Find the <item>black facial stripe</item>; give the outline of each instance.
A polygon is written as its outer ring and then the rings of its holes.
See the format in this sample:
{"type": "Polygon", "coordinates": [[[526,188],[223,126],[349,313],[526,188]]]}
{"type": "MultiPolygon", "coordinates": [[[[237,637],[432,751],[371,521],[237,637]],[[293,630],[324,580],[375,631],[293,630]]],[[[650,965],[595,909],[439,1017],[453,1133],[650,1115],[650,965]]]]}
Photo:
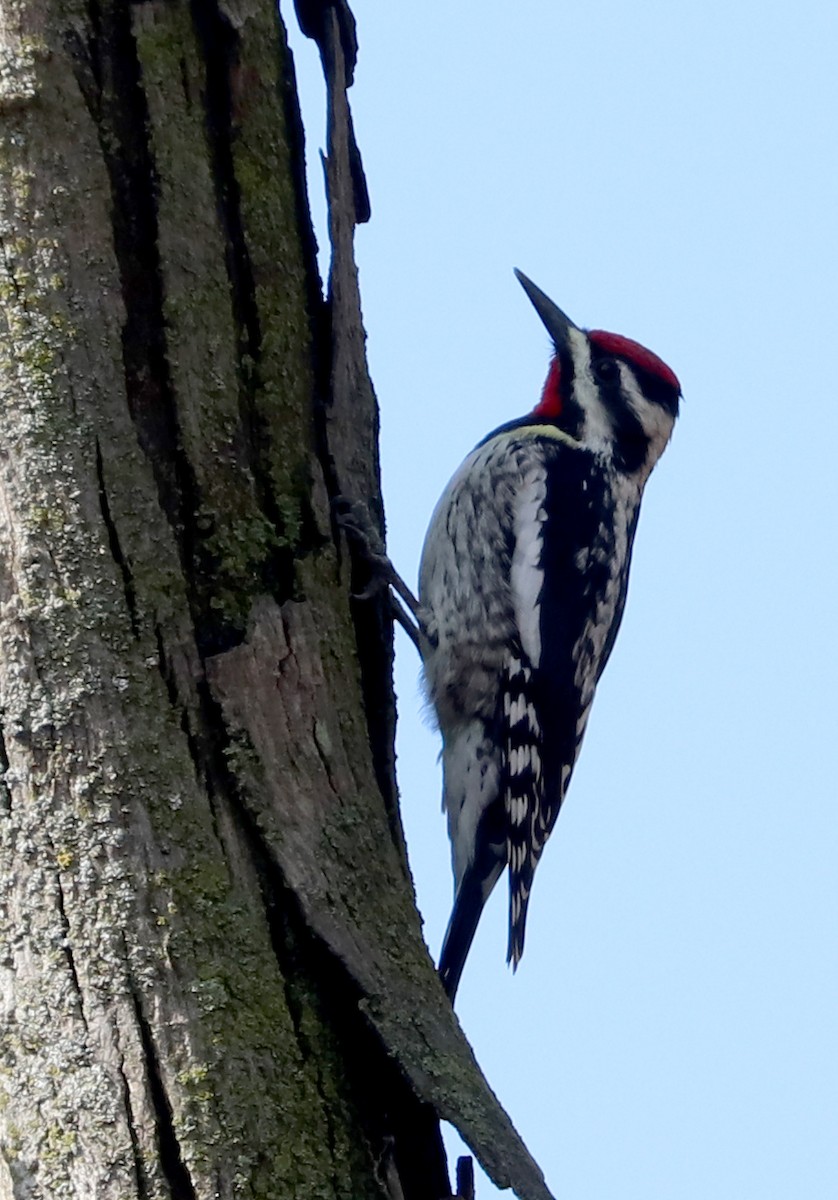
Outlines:
{"type": "Polygon", "coordinates": [[[591,344],[591,365],[599,395],[608,413],[615,439],[614,460],[619,469],[629,474],[639,469],[646,460],[650,443],[641,421],[634,411],[627,396],[622,389],[622,381],[619,370],[613,380],[604,380],[597,372],[595,365],[609,359],[631,374],[639,391],[648,402],[659,405],[675,418],[678,411],[679,392],[656,373],[639,366],[633,361],[623,356],[613,356],[591,344]]]}
{"type": "Polygon", "coordinates": [[[608,412],[614,434],[615,443],[613,455],[615,465],[621,470],[629,474],[639,469],[645,462],[649,446],[649,440],[638,417],[628,408],[621,393],[616,388],[616,395],[609,395],[603,387],[600,393],[608,412]]]}
{"type": "Polygon", "coordinates": [[[558,422],[560,428],[574,438],[579,438],[584,424],[584,411],[575,399],[573,385],[575,377],[575,366],[572,355],[566,348],[560,352],[560,388],[562,404],[562,413],[558,422]]]}
{"type": "MultiPolygon", "coordinates": [[[[597,363],[608,360],[624,363],[632,373],[644,397],[651,402],[658,404],[677,418],[679,405],[679,391],[654,372],[643,367],[633,360],[622,356],[614,356],[592,343],[590,343],[592,370],[597,363]]],[[[598,379],[598,385],[602,388],[609,386],[598,379]]],[[[619,386],[619,380],[614,380],[614,386],[619,386]]]]}
{"type": "MultiPolygon", "coordinates": [[[[618,469],[630,474],[637,470],[646,459],[649,441],[638,418],[629,406],[627,398],[622,390],[622,382],[619,369],[615,371],[613,379],[605,379],[597,375],[597,364],[606,361],[618,363],[624,362],[591,344],[591,366],[599,396],[608,414],[614,436],[614,461],[618,469]]],[[[639,373],[632,364],[627,364],[639,382],[639,373]]]]}
{"type": "Polygon", "coordinates": [[[631,362],[628,364],[638,383],[640,389],[646,399],[659,405],[674,416],[677,416],[679,407],[679,392],[666,381],[653,372],[642,368],[631,362]]]}
{"type": "Polygon", "coordinates": [[[562,396],[563,400],[572,395],[572,388],[575,377],[575,364],[572,356],[567,348],[563,348],[560,353],[559,357],[561,372],[562,396]]]}

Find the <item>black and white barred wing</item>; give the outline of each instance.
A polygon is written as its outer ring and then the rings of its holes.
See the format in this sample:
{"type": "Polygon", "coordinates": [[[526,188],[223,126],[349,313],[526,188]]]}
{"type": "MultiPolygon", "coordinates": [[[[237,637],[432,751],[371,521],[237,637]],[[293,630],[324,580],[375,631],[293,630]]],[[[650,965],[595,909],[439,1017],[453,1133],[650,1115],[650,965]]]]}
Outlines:
{"type": "Polygon", "coordinates": [[[559,441],[543,439],[523,466],[514,506],[514,545],[509,578],[519,644],[510,651],[503,682],[504,744],[503,784],[507,826],[510,885],[510,922],[509,959],[516,965],[522,955],[527,906],[535,868],[557,819],[578,752],[593,689],[579,660],[596,609],[585,580],[590,547],[600,524],[590,457],[559,441]]]}

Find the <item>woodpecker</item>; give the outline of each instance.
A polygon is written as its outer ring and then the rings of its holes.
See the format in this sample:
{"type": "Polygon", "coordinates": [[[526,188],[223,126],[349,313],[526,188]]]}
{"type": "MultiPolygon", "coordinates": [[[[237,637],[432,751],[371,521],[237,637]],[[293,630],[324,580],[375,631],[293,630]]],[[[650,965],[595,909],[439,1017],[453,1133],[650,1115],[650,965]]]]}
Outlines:
{"type": "Polygon", "coordinates": [[[422,552],[417,602],[398,577],[390,579],[412,610],[417,625],[401,614],[422,655],[426,689],[442,734],[443,800],[451,843],[456,898],[440,957],[439,974],[452,1002],[483,907],[505,866],[509,877],[508,960],[516,969],[523,952],[527,911],[535,870],[562,806],[587,725],[596,686],[612,650],[625,604],[631,554],[644,485],[671,437],[682,391],[674,373],[659,357],[627,337],[578,327],[525,275],[515,272],[553,341],[553,353],[541,398],[529,415],[508,422],[486,436],[466,458],[445,489],[432,516],[422,552]]]}

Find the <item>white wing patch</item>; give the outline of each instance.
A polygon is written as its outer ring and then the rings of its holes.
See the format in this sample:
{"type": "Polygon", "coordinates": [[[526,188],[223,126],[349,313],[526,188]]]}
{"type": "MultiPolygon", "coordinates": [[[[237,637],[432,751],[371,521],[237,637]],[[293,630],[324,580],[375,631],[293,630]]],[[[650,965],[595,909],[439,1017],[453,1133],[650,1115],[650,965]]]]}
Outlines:
{"type": "Polygon", "coordinates": [[[546,468],[541,464],[532,464],[525,473],[517,494],[514,512],[514,536],[515,540],[510,577],[515,618],[523,650],[530,663],[537,667],[541,658],[541,597],[544,579],[542,564],[543,531],[546,514],[544,506],[546,498],[547,476],[546,468]]]}

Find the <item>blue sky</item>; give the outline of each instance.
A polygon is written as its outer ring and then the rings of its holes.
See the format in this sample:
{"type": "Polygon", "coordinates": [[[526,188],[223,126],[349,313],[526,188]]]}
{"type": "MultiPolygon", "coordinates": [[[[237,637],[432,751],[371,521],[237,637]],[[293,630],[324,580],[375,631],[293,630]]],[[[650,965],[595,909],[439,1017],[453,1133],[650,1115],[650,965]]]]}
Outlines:
{"type": "MultiPolygon", "coordinates": [[[[674,368],[685,390],[681,421],[645,495],[624,626],[600,688],[570,795],[535,878],[524,961],[514,978],[505,965],[506,888],[499,886],[484,915],[458,997],[458,1014],[485,1071],[561,1200],[832,1200],[838,1193],[838,884],[837,590],[838,400],[836,381],[838,10],[827,4],[657,3],[385,4],[355,0],[361,52],[351,99],[372,198],[373,220],[356,236],[370,363],[381,406],[383,471],[391,556],[412,582],[431,509],[452,471],[486,431],[534,406],[548,365],[547,336],[511,272],[520,266],[579,324],[621,332],[646,344],[674,368]]],[[[399,774],[411,861],[429,945],[436,956],[452,902],[449,851],[439,804],[438,738],[423,719],[415,651],[398,634],[399,774]]],[[[322,186],[323,92],[314,45],[293,37],[307,132],[313,207],[324,247],[322,186]]],[[[478,1200],[501,1194],[481,1180],[478,1200]]]]}

